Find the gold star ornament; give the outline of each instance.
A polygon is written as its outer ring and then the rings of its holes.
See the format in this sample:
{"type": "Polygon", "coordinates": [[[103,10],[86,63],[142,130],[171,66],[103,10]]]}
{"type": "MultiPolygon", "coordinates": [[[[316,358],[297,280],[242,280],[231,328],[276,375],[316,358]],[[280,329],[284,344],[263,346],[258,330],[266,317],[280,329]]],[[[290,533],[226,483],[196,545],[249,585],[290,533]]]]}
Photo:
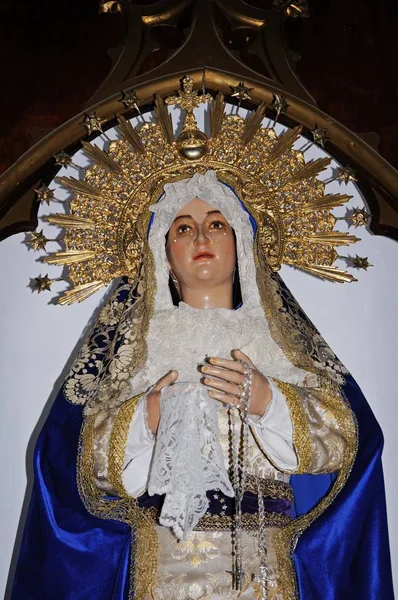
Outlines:
{"type": "Polygon", "coordinates": [[[48,277],[48,273],[46,275],[42,277],[40,276],[35,278],[34,290],[40,293],[47,290],[50,291],[51,289],[51,285],[53,281],[48,277]]]}
{"type": "Polygon", "coordinates": [[[271,105],[270,106],[271,109],[276,111],[276,121],[279,117],[281,113],[286,115],[288,110],[289,105],[288,104],[285,96],[283,95],[274,95],[274,99],[271,105]]]}
{"type": "Polygon", "coordinates": [[[250,92],[255,88],[249,88],[245,86],[243,81],[240,81],[238,85],[236,86],[230,86],[231,90],[232,90],[231,97],[235,97],[238,98],[239,102],[240,103],[245,100],[251,100],[251,97],[250,92]]]}
{"type": "Polygon", "coordinates": [[[366,226],[371,216],[364,208],[360,209],[361,208],[354,208],[351,215],[349,216],[349,220],[355,227],[356,228],[359,226],[366,226]]]}
{"type": "Polygon", "coordinates": [[[357,181],[354,170],[351,167],[347,166],[346,167],[342,167],[338,169],[336,180],[343,181],[346,185],[351,181],[355,182],[357,181]]]}
{"type": "Polygon", "coordinates": [[[59,166],[67,168],[72,162],[72,157],[63,151],[62,151],[55,155],[54,154],[55,163],[58,167],[59,166]]]}
{"type": "Polygon", "coordinates": [[[37,190],[33,190],[37,193],[38,200],[41,202],[45,202],[49,205],[52,200],[53,202],[54,198],[54,190],[51,189],[44,185],[40,185],[42,186],[37,190]]]}
{"type": "Polygon", "coordinates": [[[363,269],[367,271],[368,268],[373,266],[375,265],[370,264],[368,260],[368,257],[360,257],[356,254],[355,258],[352,258],[352,266],[357,269],[363,269]]]}
{"type": "Polygon", "coordinates": [[[85,112],[85,117],[83,121],[83,125],[86,127],[88,134],[90,134],[96,131],[103,133],[102,124],[102,122],[100,118],[95,111],[94,113],[86,114],[85,112]]]}
{"type": "Polygon", "coordinates": [[[27,245],[31,247],[34,251],[43,250],[45,250],[46,243],[49,241],[44,235],[42,230],[39,232],[33,232],[30,237],[26,242],[27,245]]]}
{"type": "Polygon", "coordinates": [[[325,148],[325,144],[327,137],[327,129],[322,127],[317,126],[314,130],[312,130],[313,139],[314,143],[318,144],[319,145],[323,148],[325,148]]]}
{"type": "Polygon", "coordinates": [[[121,100],[120,100],[124,105],[127,108],[139,110],[139,105],[140,101],[135,90],[130,91],[132,92],[122,92],[123,96],[121,100]]]}

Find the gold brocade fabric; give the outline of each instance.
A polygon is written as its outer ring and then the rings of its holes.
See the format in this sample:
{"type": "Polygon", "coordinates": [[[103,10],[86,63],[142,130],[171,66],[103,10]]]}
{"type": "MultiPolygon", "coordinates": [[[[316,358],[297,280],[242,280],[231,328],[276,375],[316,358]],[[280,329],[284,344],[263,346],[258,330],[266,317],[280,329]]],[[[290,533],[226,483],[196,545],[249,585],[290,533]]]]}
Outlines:
{"type": "MultiPolygon", "coordinates": [[[[254,535],[243,531],[243,564],[245,575],[243,588],[241,592],[232,589],[231,558],[231,549],[232,545],[230,532],[214,532],[196,531],[191,533],[186,540],[178,541],[168,528],[156,527],[159,544],[159,557],[157,578],[149,593],[145,596],[145,600],[210,600],[261,599],[261,586],[256,580],[260,564],[259,554],[254,535]]],[[[268,585],[268,600],[283,600],[282,592],[278,584],[278,575],[276,559],[272,541],[274,533],[274,529],[267,529],[268,554],[267,559],[270,581],[268,585]]]]}

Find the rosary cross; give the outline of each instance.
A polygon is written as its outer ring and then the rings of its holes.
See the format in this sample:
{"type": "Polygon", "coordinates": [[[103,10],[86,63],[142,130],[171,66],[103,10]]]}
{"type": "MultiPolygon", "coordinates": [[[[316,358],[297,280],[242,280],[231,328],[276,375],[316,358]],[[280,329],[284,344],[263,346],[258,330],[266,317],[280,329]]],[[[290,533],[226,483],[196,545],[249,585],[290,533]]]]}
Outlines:
{"type": "Polygon", "coordinates": [[[267,593],[268,571],[266,566],[265,565],[261,565],[260,567],[259,574],[256,578],[255,576],[254,582],[260,584],[261,588],[261,600],[267,600],[268,595],[267,593]]]}

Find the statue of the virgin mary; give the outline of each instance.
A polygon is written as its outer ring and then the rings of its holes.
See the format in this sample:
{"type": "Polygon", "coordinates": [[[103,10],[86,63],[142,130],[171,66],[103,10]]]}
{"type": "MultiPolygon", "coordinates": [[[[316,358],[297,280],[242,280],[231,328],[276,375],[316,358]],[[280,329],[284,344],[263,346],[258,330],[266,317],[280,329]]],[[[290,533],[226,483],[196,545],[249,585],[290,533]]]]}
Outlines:
{"type": "MultiPolygon", "coordinates": [[[[38,440],[35,455],[36,481],[21,549],[12,598],[80,600],[253,598],[273,600],[360,599],[393,599],[381,464],[382,434],[357,385],[294,300],[274,270],[283,250],[291,262],[295,251],[281,235],[283,220],[272,208],[272,194],[282,193],[268,185],[268,212],[261,212],[261,190],[239,158],[222,157],[219,142],[210,147],[189,121],[178,148],[167,141],[169,154],[175,151],[175,162],[161,164],[156,178],[143,187],[144,170],[118,161],[119,143],[111,149],[106,162],[118,184],[118,165],[138,178],[126,210],[103,210],[94,206],[92,197],[110,180],[103,177],[104,157],[97,152],[98,165],[85,183],[68,182],[78,195],[91,201],[91,207],[73,204],[71,216],[53,216],[55,225],[75,219],[76,237],[57,262],[81,251],[96,225],[104,248],[117,244],[125,276],[101,313],[72,368],[38,440]],[[115,241],[103,235],[107,227],[115,226],[115,241]],[[201,154],[205,144],[209,160],[201,154]]],[[[293,165],[294,152],[271,138],[272,164],[282,160],[289,173],[297,173],[293,192],[304,194],[310,177],[303,164],[293,165]]],[[[100,270],[117,277],[116,261],[97,255],[91,259],[97,274],[90,288],[80,263],[70,261],[77,295],[97,287],[100,270]]],[[[143,129],[141,142],[124,121],[120,126],[138,154],[158,130],[143,129]]],[[[229,141],[234,128],[243,126],[238,117],[230,117],[229,141]]],[[[326,223],[325,209],[318,198],[322,219],[326,223]]],[[[284,222],[291,233],[296,224],[284,222]]],[[[261,182],[266,188],[272,177],[261,182]]]]}

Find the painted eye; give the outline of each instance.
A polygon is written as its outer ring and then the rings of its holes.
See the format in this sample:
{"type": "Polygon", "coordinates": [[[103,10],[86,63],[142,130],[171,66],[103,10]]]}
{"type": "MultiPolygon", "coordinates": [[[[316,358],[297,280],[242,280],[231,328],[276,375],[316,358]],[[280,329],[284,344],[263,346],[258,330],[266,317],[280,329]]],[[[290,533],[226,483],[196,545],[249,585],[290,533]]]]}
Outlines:
{"type": "Polygon", "coordinates": [[[185,224],[181,224],[177,229],[177,233],[186,233],[190,231],[191,231],[191,227],[189,225],[185,224]]]}
{"type": "Polygon", "coordinates": [[[215,220],[210,223],[210,229],[221,229],[225,228],[225,223],[219,220],[215,220]]]}

